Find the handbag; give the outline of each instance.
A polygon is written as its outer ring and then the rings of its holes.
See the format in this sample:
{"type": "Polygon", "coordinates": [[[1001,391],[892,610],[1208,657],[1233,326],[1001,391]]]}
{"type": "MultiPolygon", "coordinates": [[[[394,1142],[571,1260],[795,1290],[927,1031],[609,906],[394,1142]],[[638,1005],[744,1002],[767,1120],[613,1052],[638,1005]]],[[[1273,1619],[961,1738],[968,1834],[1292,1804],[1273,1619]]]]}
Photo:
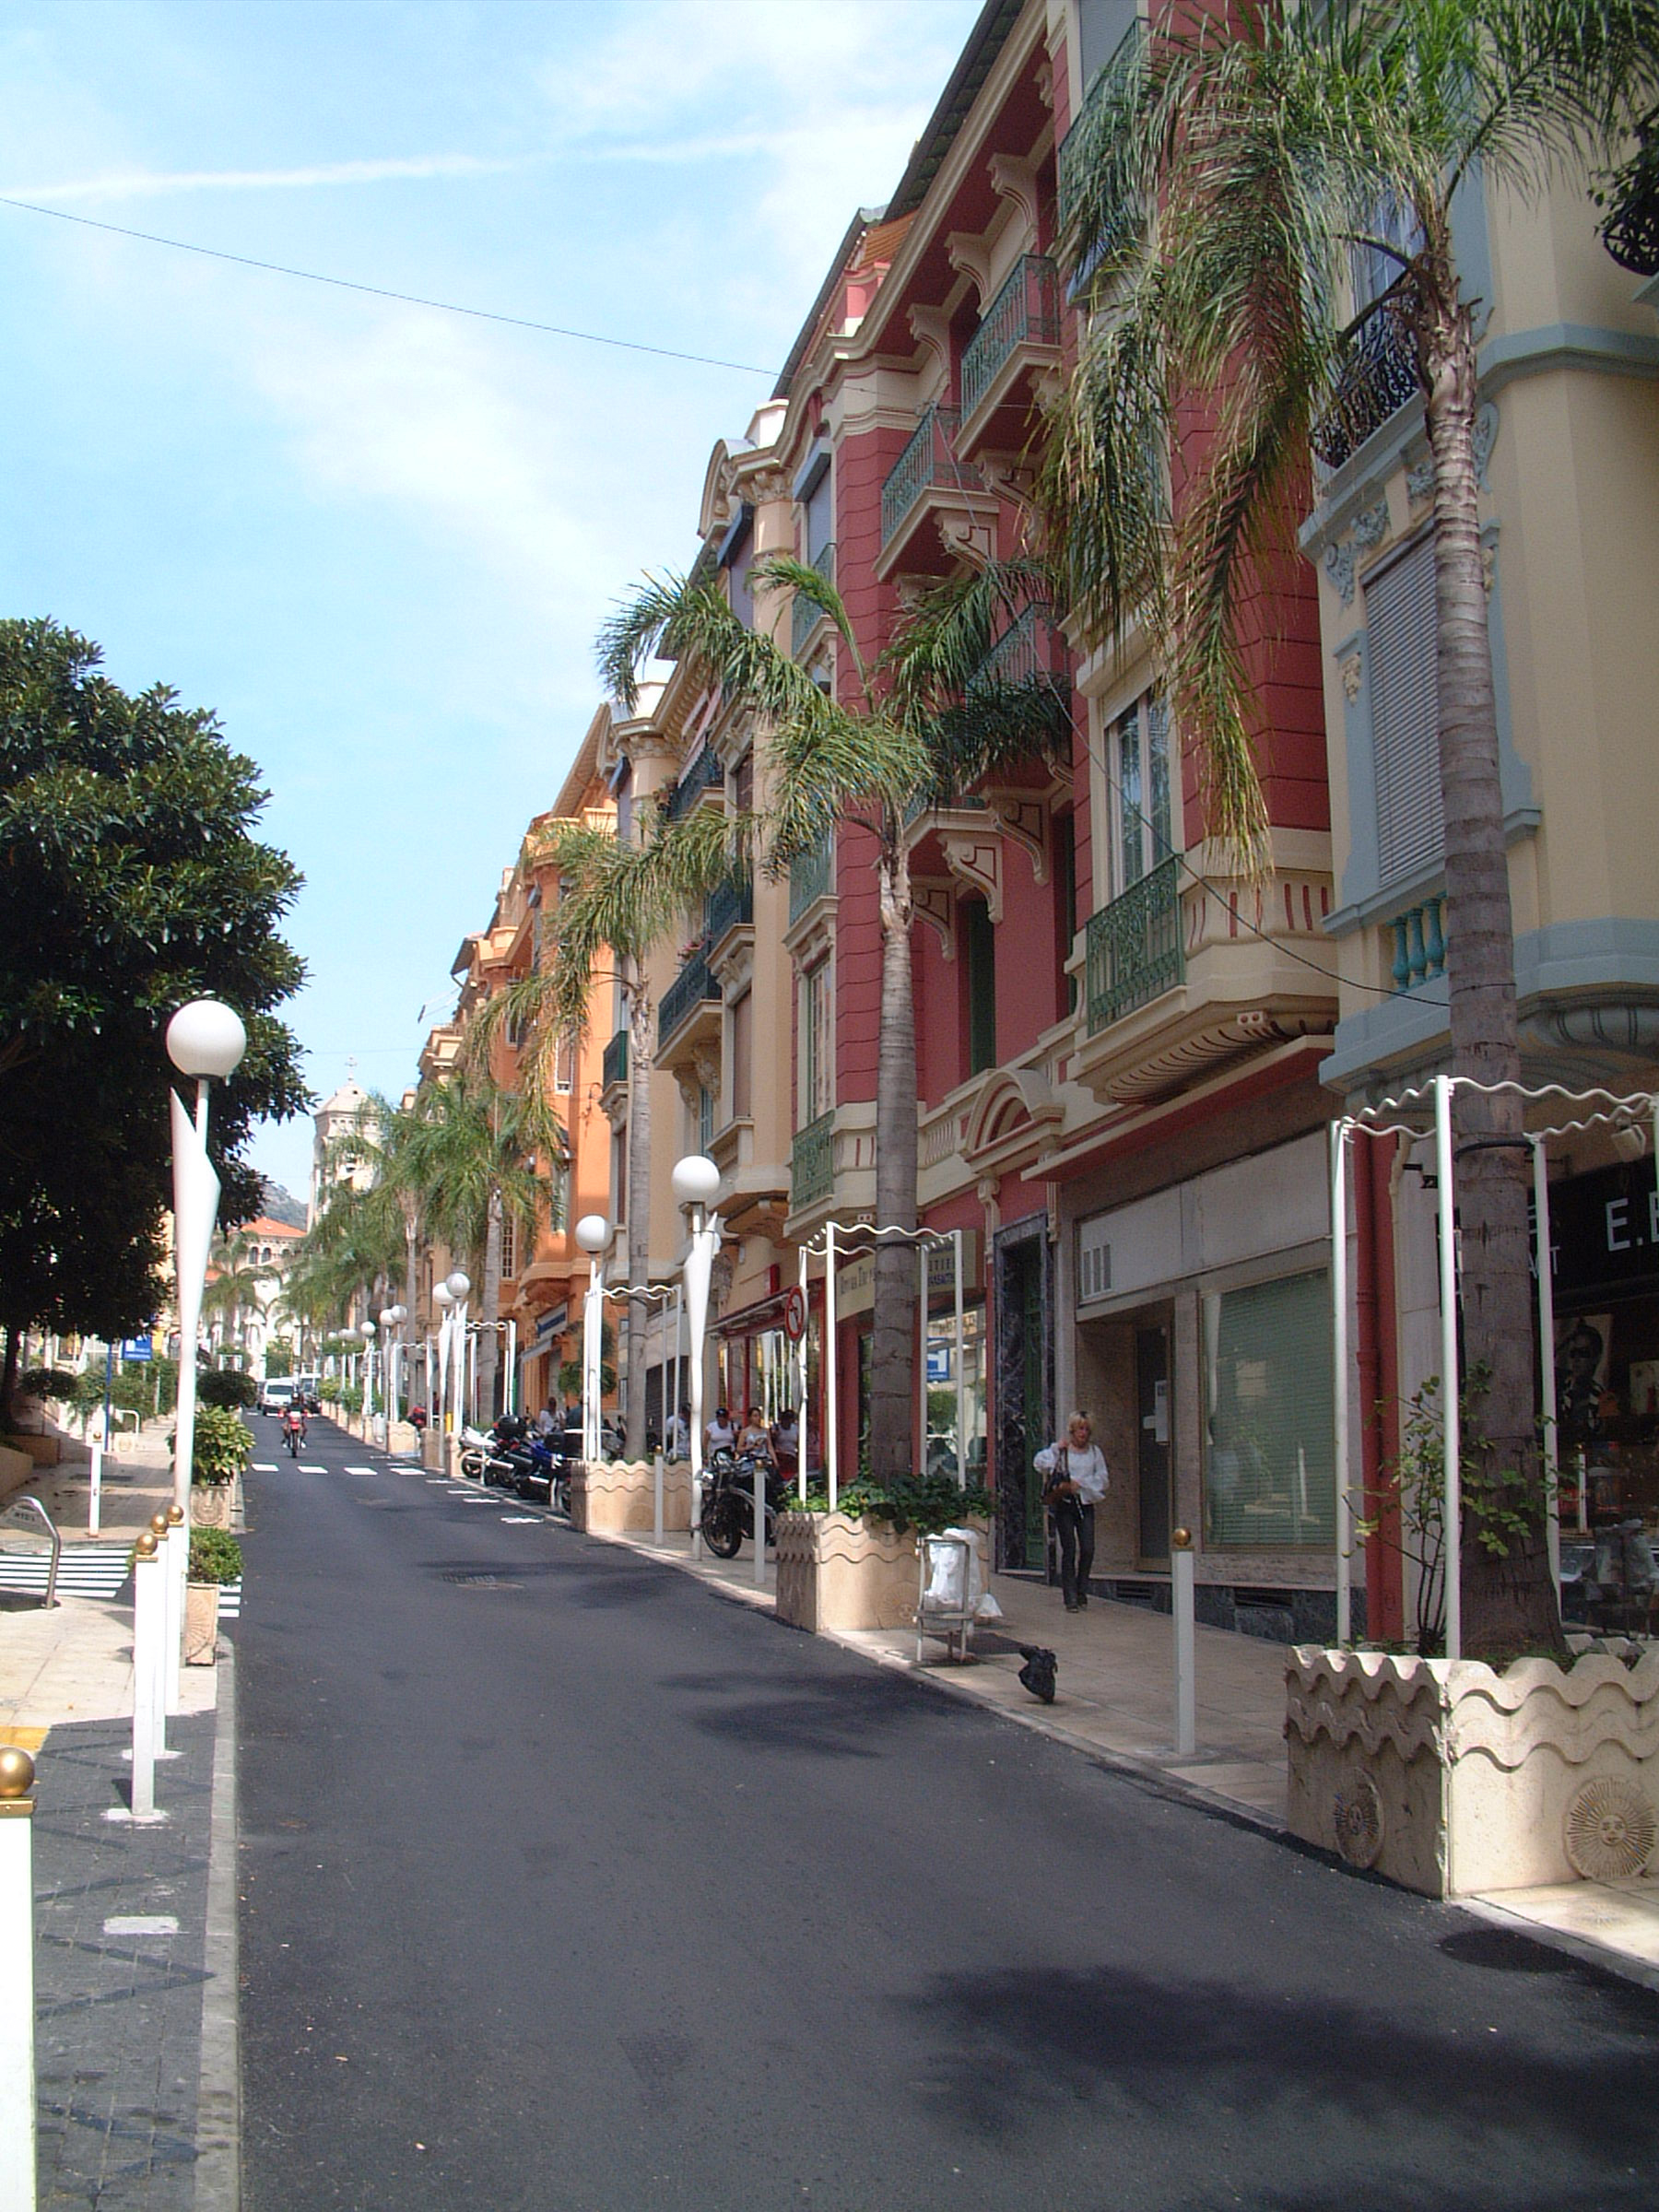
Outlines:
{"type": "Polygon", "coordinates": [[[1063,1487],[1069,1482],[1067,1448],[1062,1445],[1057,1452],[1054,1470],[1041,1494],[1041,1501],[1046,1511],[1053,1512],[1059,1505],[1070,1501],[1070,1492],[1063,1487]]]}

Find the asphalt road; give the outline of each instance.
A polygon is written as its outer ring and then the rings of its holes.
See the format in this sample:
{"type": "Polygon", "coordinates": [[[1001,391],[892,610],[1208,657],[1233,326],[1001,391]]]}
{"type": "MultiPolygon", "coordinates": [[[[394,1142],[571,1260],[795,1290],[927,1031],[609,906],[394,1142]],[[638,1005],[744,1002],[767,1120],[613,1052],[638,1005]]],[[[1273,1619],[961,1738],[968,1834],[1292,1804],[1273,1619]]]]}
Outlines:
{"type": "Polygon", "coordinates": [[[1593,2212],[1659,2206],[1659,1999],[1468,1917],[1347,1874],[712,1595],[692,1582],[491,1494],[484,1504],[384,1464],[319,1423],[302,1465],[250,1477],[247,1602],[239,1634],[246,2204],[255,2212],[335,2207],[557,2212],[946,2212],[946,2207],[1182,2212],[1241,2206],[1278,2212],[1593,2212]]]}

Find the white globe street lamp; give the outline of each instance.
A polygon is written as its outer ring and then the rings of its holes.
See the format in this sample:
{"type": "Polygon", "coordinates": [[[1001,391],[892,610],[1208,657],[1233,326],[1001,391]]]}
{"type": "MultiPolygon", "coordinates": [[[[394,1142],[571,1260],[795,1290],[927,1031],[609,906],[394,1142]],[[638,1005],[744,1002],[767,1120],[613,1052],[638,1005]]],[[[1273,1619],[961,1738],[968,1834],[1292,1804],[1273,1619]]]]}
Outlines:
{"type": "Polygon", "coordinates": [[[375,1323],[366,1318],[359,1325],[358,1332],[364,1345],[362,1414],[365,1440],[369,1436],[373,1406],[373,1343],[376,1333],[375,1323]]]}
{"type": "Polygon", "coordinates": [[[466,1347],[466,1302],[471,1288],[471,1279],[464,1270],[457,1268],[447,1277],[443,1288],[448,1290],[451,1308],[448,1325],[451,1331],[449,1428],[451,1434],[458,1441],[462,1425],[465,1394],[466,1347]]]}
{"type": "MultiPolygon", "coordinates": [[[[690,1155],[678,1161],[672,1171],[672,1193],[688,1218],[689,1241],[683,1269],[684,1301],[688,1335],[689,1370],[688,1394],[690,1406],[691,1545],[693,1557],[700,1557],[703,1456],[704,1366],[706,1330],[712,1265],[721,1240],[718,1220],[709,1210],[720,1189],[721,1174],[717,1165],[704,1155],[690,1155]]],[[[756,1537],[758,1556],[764,1557],[763,1524],[757,1522],[756,1537]]]]}
{"type": "Polygon", "coordinates": [[[582,1451],[584,1462],[593,1465],[601,1456],[603,1296],[600,1271],[601,1257],[612,1241],[613,1228],[605,1216],[595,1213],[583,1216],[575,1224],[574,1236],[579,1248],[590,1256],[590,1279],[583,1304],[582,1382],[582,1451]]]}
{"type": "Polygon", "coordinates": [[[168,1054],[180,1073],[197,1080],[194,1122],[175,1091],[170,1088],[174,1194],[174,1247],[180,1353],[175,1427],[174,1503],[182,1516],[170,1536],[164,1706],[169,1714],[180,1711],[180,1669],[196,1406],[196,1354],[206,1274],[216,1224],[220,1185],[207,1154],[208,1093],[211,1079],[227,1079],[239,1065],[246,1047],[246,1030],[232,1008],[208,998],[188,1002],[171,1017],[164,1035],[168,1054]]]}

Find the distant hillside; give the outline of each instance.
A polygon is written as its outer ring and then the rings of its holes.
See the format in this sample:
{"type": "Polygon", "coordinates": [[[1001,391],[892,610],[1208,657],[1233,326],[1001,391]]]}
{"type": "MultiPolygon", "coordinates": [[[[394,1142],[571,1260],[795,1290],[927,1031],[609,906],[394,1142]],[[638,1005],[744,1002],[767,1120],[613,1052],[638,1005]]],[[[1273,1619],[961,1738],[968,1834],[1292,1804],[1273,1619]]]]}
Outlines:
{"type": "Polygon", "coordinates": [[[307,1209],[304,1202],[295,1198],[280,1184],[266,1178],[264,1182],[264,1212],[272,1220],[299,1229],[305,1229],[307,1209]]]}

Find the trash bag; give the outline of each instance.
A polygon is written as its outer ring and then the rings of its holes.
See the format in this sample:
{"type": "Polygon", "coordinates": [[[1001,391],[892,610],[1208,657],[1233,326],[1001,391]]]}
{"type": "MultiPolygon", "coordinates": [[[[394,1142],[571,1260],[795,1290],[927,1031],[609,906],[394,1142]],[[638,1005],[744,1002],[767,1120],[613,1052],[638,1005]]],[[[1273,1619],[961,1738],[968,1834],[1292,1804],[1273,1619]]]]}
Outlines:
{"type": "Polygon", "coordinates": [[[1053,1651],[1043,1647],[1021,1645],[1018,1647],[1024,1663],[1018,1672],[1018,1679],[1030,1694],[1045,1704],[1053,1704],[1056,1693],[1057,1658],[1053,1651]]]}

